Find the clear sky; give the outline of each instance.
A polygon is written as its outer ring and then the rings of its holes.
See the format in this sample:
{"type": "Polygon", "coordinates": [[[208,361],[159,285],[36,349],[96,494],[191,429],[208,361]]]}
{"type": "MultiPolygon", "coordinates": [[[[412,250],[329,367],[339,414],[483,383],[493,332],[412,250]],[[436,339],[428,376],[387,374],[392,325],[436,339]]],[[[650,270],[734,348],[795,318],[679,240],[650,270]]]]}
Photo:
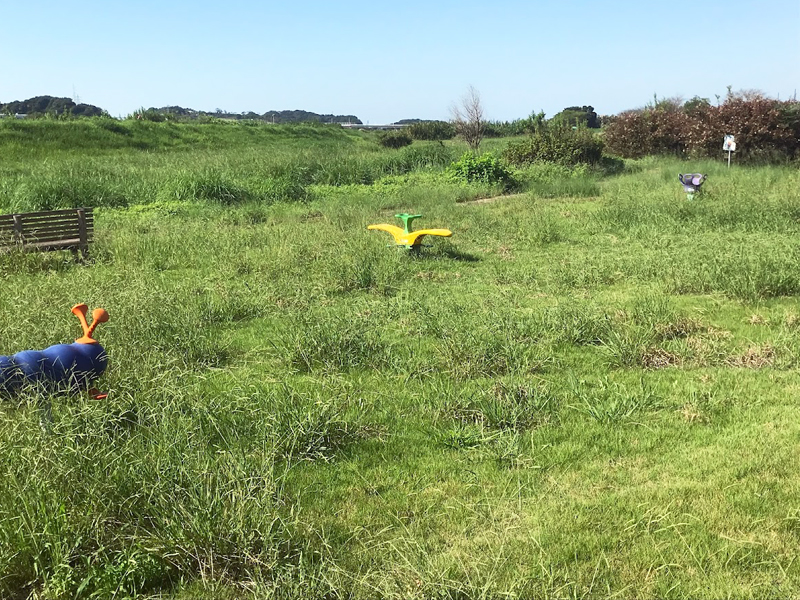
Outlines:
{"type": "Polygon", "coordinates": [[[0,103],[42,95],[65,96],[104,108],[114,116],[125,116],[138,108],[174,105],[209,111],[219,108],[231,112],[300,109],[321,113],[352,114],[373,125],[408,118],[449,118],[449,108],[472,84],[480,93],[488,118],[509,121],[542,109],[550,116],[567,106],[590,104],[602,115],[647,104],[654,97],[724,95],[728,84],[735,89],[758,89],[773,97],[789,98],[800,85],[800,0],[678,0],[655,2],[644,0],[560,0],[540,1],[408,0],[404,2],[285,0],[279,2],[239,0],[221,2],[173,0],[107,1],[4,0],[0,5],[0,103]]]}

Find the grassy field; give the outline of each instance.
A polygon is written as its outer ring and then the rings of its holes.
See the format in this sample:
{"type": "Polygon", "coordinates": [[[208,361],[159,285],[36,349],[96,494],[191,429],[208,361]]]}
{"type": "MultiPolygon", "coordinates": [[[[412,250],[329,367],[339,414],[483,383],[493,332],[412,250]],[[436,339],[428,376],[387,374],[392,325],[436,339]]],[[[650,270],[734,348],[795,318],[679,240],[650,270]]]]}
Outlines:
{"type": "Polygon", "coordinates": [[[92,261],[77,266],[68,255],[0,255],[0,353],[7,354],[75,339],[80,331],[68,308],[79,301],[107,308],[112,318],[97,333],[111,357],[101,385],[109,399],[24,393],[0,402],[0,597],[15,598],[540,598],[767,598],[800,596],[800,444],[800,237],[800,175],[796,167],[743,167],[653,159],[632,162],[616,177],[540,164],[520,173],[521,192],[500,197],[494,187],[453,184],[442,171],[464,149],[433,143],[385,151],[369,135],[317,128],[111,123],[103,127],[84,124],[0,124],[0,212],[99,203],[92,261]],[[414,255],[388,247],[389,235],[365,229],[369,223],[393,222],[395,212],[424,213],[416,227],[447,227],[455,233],[414,255]],[[676,175],[689,170],[710,173],[704,195],[687,202],[676,175]]]}

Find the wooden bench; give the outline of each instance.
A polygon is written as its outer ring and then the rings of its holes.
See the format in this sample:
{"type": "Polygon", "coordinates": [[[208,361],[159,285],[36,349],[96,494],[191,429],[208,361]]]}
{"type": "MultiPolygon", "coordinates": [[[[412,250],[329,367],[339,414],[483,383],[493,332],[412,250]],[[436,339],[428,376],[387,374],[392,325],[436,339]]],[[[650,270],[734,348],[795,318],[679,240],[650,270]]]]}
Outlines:
{"type": "Polygon", "coordinates": [[[84,260],[88,255],[89,246],[93,238],[93,208],[84,208],[0,215],[0,253],[13,250],[30,251],[42,251],[71,250],[77,259],[79,253],[84,260]]]}

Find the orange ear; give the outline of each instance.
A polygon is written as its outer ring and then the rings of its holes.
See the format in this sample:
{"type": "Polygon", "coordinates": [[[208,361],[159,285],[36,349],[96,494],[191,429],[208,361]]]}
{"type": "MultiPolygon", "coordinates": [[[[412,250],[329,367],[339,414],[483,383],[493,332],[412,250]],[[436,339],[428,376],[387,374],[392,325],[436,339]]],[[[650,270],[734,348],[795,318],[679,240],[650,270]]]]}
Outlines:
{"type": "Polygon", "coordinates": [[[92,314],[93,323],[89,326],[86,319],[88,308],[86,304],[78,304],[73,307],[72,311],[79,319],[84,335],[80,338],[76,340],[76,343],[91,344],[99,343],[91,337],[99,323],[106,322],[110,319],[107,310],[100,308],[95,309],[92,314]]]}
{"type": "Polygon", "coordinates": [[[76,305],[72,307],[71,312],[78,317],[84,334],[86,334],[88,330],[88,325],[86,319],[86,315],[88,311],[87,305],[82,303],[76,305]]]}
{"type": "Polygon", "coordinates": [[[101,323],[107,322],[109,318],[108,312],[102,308],[96,308],[92,313],[92,323],[88,330],[87,337],[91,338],[93,333],[97,326],[101,323]]]}

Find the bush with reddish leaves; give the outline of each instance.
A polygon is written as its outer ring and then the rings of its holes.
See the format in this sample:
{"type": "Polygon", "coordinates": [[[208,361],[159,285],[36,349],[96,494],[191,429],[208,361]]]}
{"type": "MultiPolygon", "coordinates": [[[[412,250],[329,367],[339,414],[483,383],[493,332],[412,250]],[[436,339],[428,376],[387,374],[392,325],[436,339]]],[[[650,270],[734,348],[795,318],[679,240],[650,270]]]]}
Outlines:
{"type": "Polygon", "coordinates": [[[729,94],[722,104],[714,106],[706,102],[692,102],[682,106],[674,101],[663,101],[644,109],[622,113],[608,125],[604,133],[604,139],[608,152],[626,158],[637,158],[652,154],[665,154],[698,157],[722,157],[722,141],[725,134],[735,135],[737,145],[737,157],[739,161],[770,162],[792,159],[800,156],[800,102],[774,100],[755,93],[729,94]]]}

